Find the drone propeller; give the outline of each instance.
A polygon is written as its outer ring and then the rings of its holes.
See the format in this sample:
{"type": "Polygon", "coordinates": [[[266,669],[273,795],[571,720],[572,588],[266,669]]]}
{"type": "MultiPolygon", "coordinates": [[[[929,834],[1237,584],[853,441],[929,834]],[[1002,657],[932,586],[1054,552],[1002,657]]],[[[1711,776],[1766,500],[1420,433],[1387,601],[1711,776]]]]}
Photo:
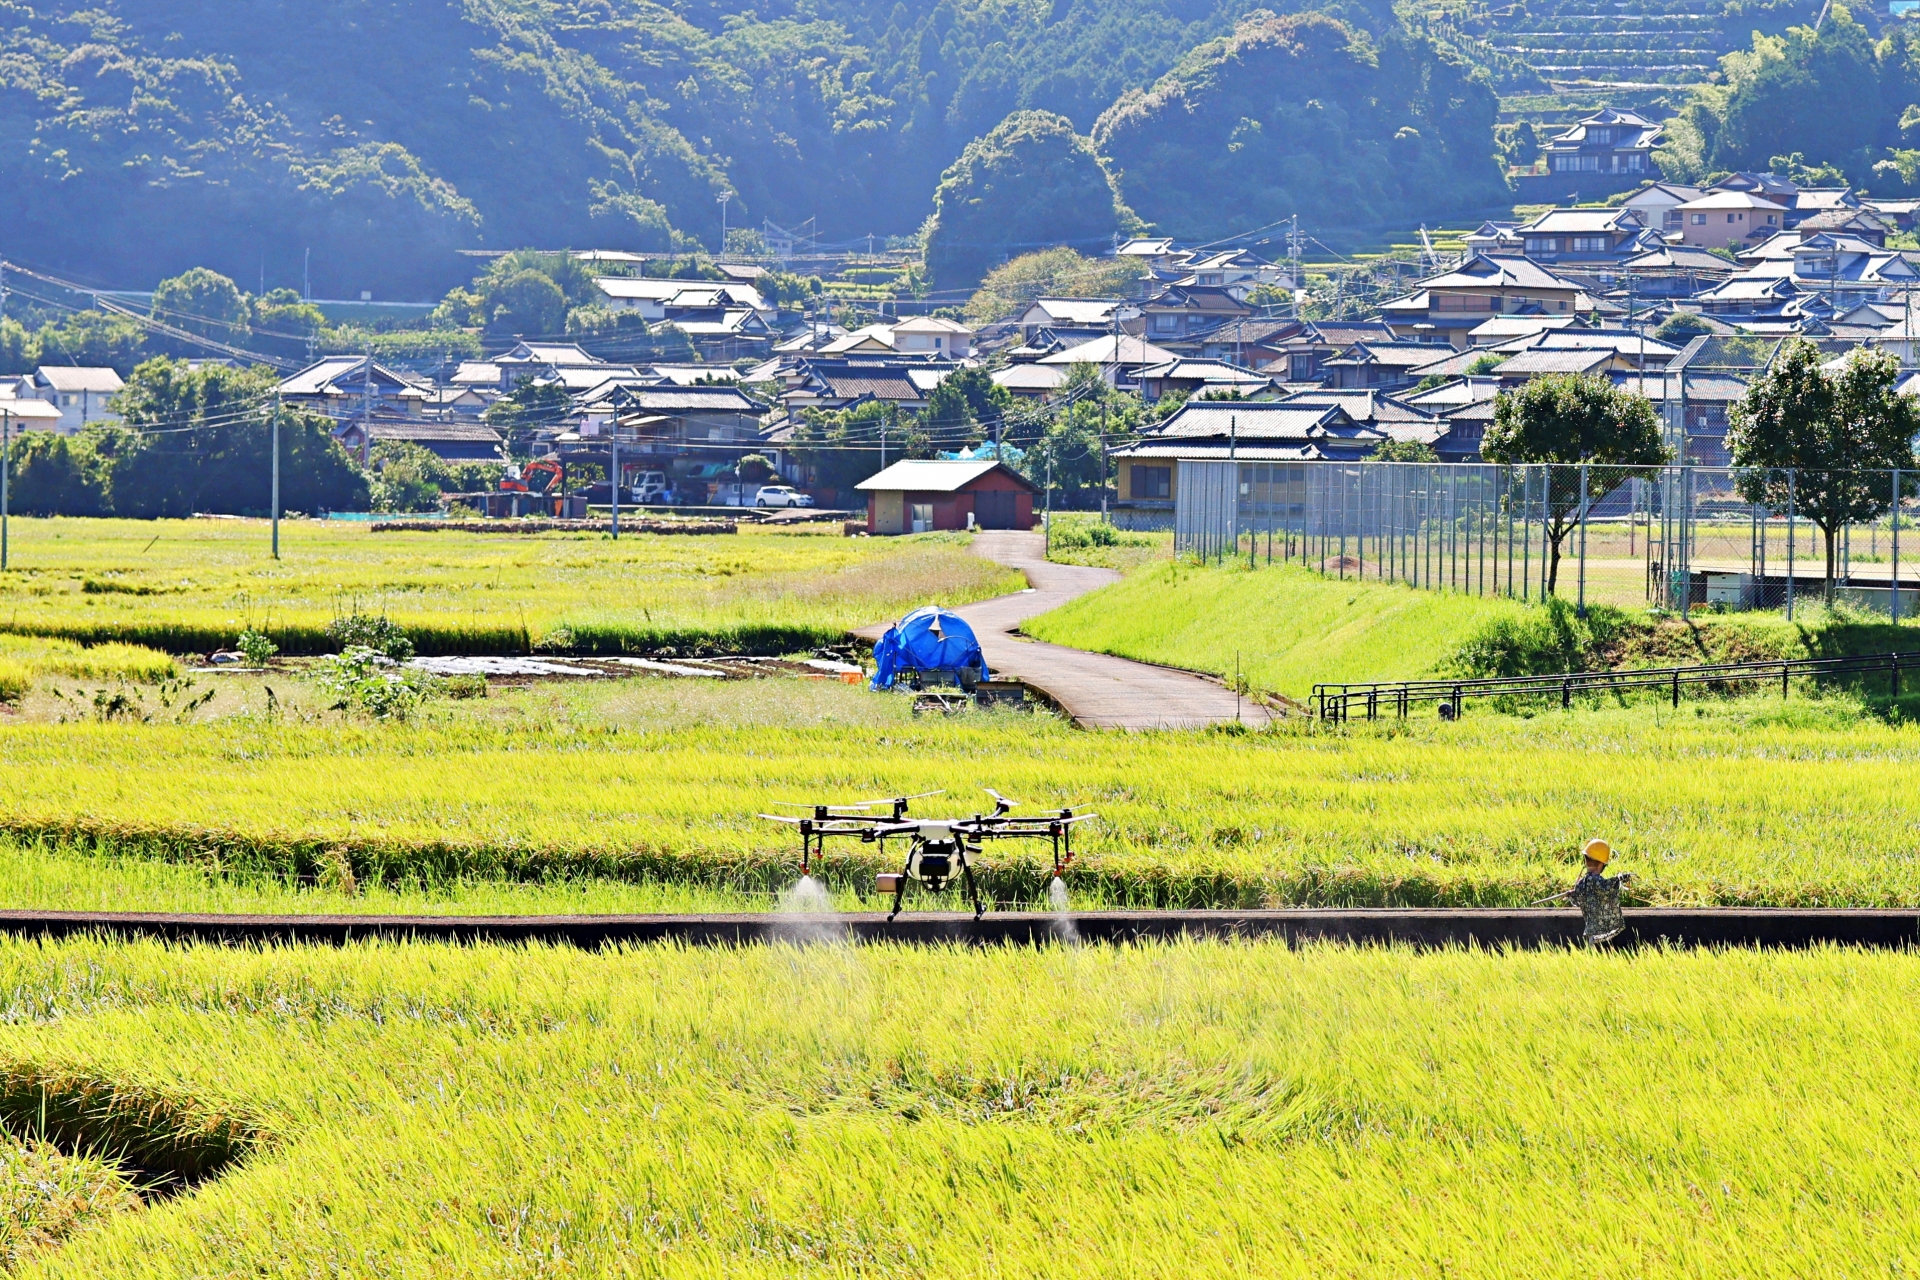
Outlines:
{"type": "Polygon", "coordinates": [[[984,791],[996,801],[996,814],[1004,813],[1018,806],[1021,802],[1008,799],[991,787],[985,787],[984,791]]]}
{"type": "Polygon", "coordinates": [[[863,802],[859,805],[850,807],[863,807],[892,804],[897,801],[907,801],[944,794],[944,789],[937,789],[926,792],[896,797],[887,797],[863,802]]]}
{"type": "Polygon", "coordinates": [[[830,809],[865,809],[874,807],[889,801],[874,801],[831,804],[823,806],[800,802],[791,802],[775,801],[771,804],[781,807],[788,807],[806,809],[810,810],[823,807],[830,809]]]}

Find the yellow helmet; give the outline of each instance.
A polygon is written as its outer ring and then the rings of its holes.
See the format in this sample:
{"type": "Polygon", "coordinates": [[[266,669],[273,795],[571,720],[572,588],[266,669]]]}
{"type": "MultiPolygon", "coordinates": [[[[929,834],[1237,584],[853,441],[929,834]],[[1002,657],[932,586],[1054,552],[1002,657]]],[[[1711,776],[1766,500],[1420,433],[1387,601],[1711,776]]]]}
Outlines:
{"type": "Polygon", "coordinates": [[[1598,863],[1603,866],[1609,863],[1612,855],[1611,845],[1604,839],[1595,838],[1588,841],[1584,847],[1583,854],[1585,858],[1598,863]]]}

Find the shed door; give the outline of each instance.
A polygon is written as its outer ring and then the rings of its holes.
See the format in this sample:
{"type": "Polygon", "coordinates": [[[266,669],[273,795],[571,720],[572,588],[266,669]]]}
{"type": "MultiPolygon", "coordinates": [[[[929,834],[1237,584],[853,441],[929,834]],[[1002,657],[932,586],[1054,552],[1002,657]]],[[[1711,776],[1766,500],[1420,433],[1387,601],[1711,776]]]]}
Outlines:
{"type": "Polygon", "coordinates": [[[882,490],[875,493],[875,515],[873,532],[880,534],[899,534],[905,532],[904,522],[904,494],[900,491],[890,491],[882,490]]]}
{"type": "Polygon", "coordinates": [[[986,529],[1014,529],[1016,525],[1016,494],[1010,491],[984,490],[973,493],[976,521],[980,527],[986,529]]]}

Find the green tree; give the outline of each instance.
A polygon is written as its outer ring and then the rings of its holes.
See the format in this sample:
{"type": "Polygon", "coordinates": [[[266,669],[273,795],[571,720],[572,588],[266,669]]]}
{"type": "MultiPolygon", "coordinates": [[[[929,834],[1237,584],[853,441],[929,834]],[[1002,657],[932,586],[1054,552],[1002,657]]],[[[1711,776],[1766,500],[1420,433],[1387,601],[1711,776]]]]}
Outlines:
{"type": "Polygon", "coordinates": [[[0,376],[18,375],[31,372],[38,364],[38,346],[34,337],[17,321],[10,317],[0,318],[0,376]]]}
{"type": "Polygon", "coordinates": [[[374,447],[369,456],[371,510],[385,512],[426,512],[439,510],[442,486],[437,482],[438,458],[420,446],[396,442],[386,442],[374,447]]]}
{"type": "Polygon", "coordinates": [[[553,426],[565,420],[572,409],[571,396],[564,387],[527,380],[521,382],[508,394],[487,408],[484,419],[506,437],[510,453],[519,458],[526,455],[531,435],[539,429],[553,426]]]}
{"type": "Polygon", "coordinates": [[[1767,372],[1752,382],[1731,411],[1726,446],[1739,473],[1737,484],[1743,497],[1783,514],[1790,506],[1821,529],[1825,544],[1825,589],[1831,599],[1839,532],[1850,524],[1874,519],[1890,510],[1893,501],[1887,469],[1914,469],[1913,441],[1920,432],[1920,407],[1896,391],[1902,372],[1892,352],[1856,348],[1837,372],[1822,368],[1824,357],[1813,343],[1797,338],[1785,343],[1767,372]]]}
{"type": "Polygon", "coordinates": [[[1665,319],[1656,329],[1653,336],[1660,341],[1683,345],[1693,337],[1712,332],[1712,326],[1699,315],[1691,312],[1677,311],[1665,319]]]}
{"type": "Polygon", "coordinates": [[[1148,270],[1132,259],[1084,256],[1072,248],[1063,247],[1022,254],[991,270],[967,303],[964,315],[975,326],[1015,317],[1038,298],[1120,298],[1130,293],[1148,270]]]}
{"type": "MultiPolygon", "coordinates": [[[[161,358],[139,364],[114,402],[126,423],[91,427],[82,437],[104,461],[108,500],[116,515],[139,517],[185,517],[201,511],[235,514],[266,514],[270,506],[272,371],[211,365],[190,373],[186,364],[161,358]]],[[[368,482],[332,437],[330,419],[286,406],[280,411],[281,501],[285,510],[366,509],[368,482]]]]}
{"type": "Polygon", "coordinates": [[[1546,591],[1555,591],[1564,538],[1583,516],[1581,475],[1575,463],[1586,465],[1586,506],[1596,503],[1629,478],[1645,474],[1669,459],[1656,412],[1646,397],[1617,388],[1603,375],[1566,374],[1537,377],[1496,399],[1494,422],[1484,437],[1481,454],[1492,462],[1510,464],[1560,464],[1546,467],[1546,531],[1551,547],[1546,591]]]}
{"type": "Polygon", "coordinates": [[[1121,203],[1110,178],[1090,143],[1075,132],[1069,119],[1045,112],[1024,111],[1011,114],[988,134],[972,142],[943,176],[935,192],[935,210],[926,236],[926,263],[933,281],[942,289],[969,287],[980,281],[997,261],[1010,252],[1058,245],[1097,249],[1137,222],[1121,203]]]}
{"type": "Polygon", "coordinates": [[[102,461],[86,438],[65,437],[46,431],[27,431],[17,435],[10,450],[10,507],[15,514],[42,516],[99,516],[109,514],[106,478],[102,461]]]}
{"type": "Polygon", "coordinates": [[[797,461],[814,470],[820,484],[837,489],[843,504],[858,499],[852,486],[881,470],[883,439],[886,463],[933,456],[935,447],[917,419],[898,416],[890,406],[878,401],[867,401],[845,410],[831,411],[808,409],[802,411],[802,420],[795,428],[789,444],[797,461]]]}
{"type": "Polygon", "coordinates": [[[224,343],[241,344],[249,334],[252,309],[248,298],[230,278],[204,267],[193,267],[181,275],[160,281],[152,296],[150,313],[160,322],[224,343]]]}
{"type": "Polygon", "coordinates": [[[1379,446],[1371,456],[1373,460],[1380,461],[1415,463],[1437,463],[1442,460],[1431,444],[1422,441],[1390,439],[1379,446]]]}
{"type": "Polygon", "coordinates": [[[952,386],[950,377],[928,393],[926,405],[918,416],[920,426],[949,447],[969,435],[976,420],[967,396],[962,388],[952,386]]]}
{"type": "Polygon", "coordinates": [[[98,311],[81,311],[68,316],[60,325],[44,325],[35,336],[37,363],[64,364],[94,367],[111,367],[125,375],[131,372],[144,356],[147,344],[146,331],[133,319],[98,311]]]}
{"type": "Polygon", "coordinates": [[[548,275],[528,268],[515,273],[488,290],[484,297],[485,326],[491,332],[533,338],[557,336],[564,332],[568,311],[566,295],[548,275]]]}
{"type": "Polygon", "coordinates": [[[289,288],[277,288],[253,300],[253,323],[257,331],[273,335],[302,339],[318,333],[326,324],[325,316],[317,306],[303,300],[297,292],[289,288]]]}
{"type": "Polygon", "coordinates": [[[926,407],[919,416],[920,426],[945,447],[950,448],[961,439],[970,437],[969,428],[977,428],[973,435],[990,435],[1012,408],[1014,398],[1006,389],[993,382],[990,370],[977,366],[954,371],[929,393],[926,407]]]}

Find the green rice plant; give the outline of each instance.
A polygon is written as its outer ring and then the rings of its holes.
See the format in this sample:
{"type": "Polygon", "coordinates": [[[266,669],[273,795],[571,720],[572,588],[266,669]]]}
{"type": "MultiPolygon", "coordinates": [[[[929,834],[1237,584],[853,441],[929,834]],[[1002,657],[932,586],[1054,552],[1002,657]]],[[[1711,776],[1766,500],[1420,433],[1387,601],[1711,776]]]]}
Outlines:
{"type": "Polygon", "coordinates": [[[126,1107],[102,1108],[100,1132],[135,1143],[241,1125],[245,1149],[194,1191],[96,1224],[26,1264],[32,1276],[403,1275],[1087,1277],[1451,1275],[1784,1277],[1895,1273],[1919,1246],[1909,1153],[1920,1139],[1919,1030],[1889,1012],[1920,999],[1920,958],[1902,952],[1435,952],[1219,943],[990,951],[875,947],[570,950],[397,945],[228,951],[85,941],[0,943],[0,1060],[23,1079],[96,1081],[115,1098],[164,1100],[162,1127],[126,1107]]]}
{"type": "MultiPolygon", "coordinates": [[[[1322,729],[1117,735],[1080,732],[1047,718],[984,715],[916,722],[898,700],[837,685],[808,685],[804,707],[783,713],[778,682],[663,691],[654,710],[614,687],[594,714],[540,710],[566,695],[542,692],[434,704],[404,725],[245,715],[207,724],[18,724],[0,735],[0,832],[115,857],[173,862],[217,873],[311,879],[326,859],[345,855],[361,885],[598,879],[772,893],[799,874],[792,832],[754,817],[781,802],[946,791],[915,812],[973,811],[990,785],[1036,809],[1072,804],[1101,814],[1081,835],[1074,882],[1103,901],[1161,905],[1518,905],[1566,887],[1580,841],[1597,834],[1616,841],[1639,903],[1888,906],[1920,904],[1920,860],[1914,859],[1906,782],[1920,757],[1920,727],[1867,720],[1846,700],[1627,707],[1322,729]],[[730,698],[748,703],[745,722],[722,715],[730,698]]],[[[995,898],[1028,903],[1042,896],[1050,868],[1035,854],[995,850],[984,879],[995,898]]],[[[884,864],[871,845],[835,847],[820,871],[837,891],[865,891],[884,864]]]]}
{"type": "Polygon", "coordinates": [[[339,650],[328,629],[353,614],[389,618],[422,653],[523,653],[564,632],[596,652],[624,652],[654,646],[808,646],[840,638],[848,628],[889,619],[930,600],[957,605],[1024,587],[1022,577],[969,552],[965,535],[933,534],[894,539],[844,538],[834,526],[746,527],[731,537],[556,533],[518,537],[453,532],[382,533],[322,521],[283,524],[281,560],[269,557],[265,522],[16,519],[11,572],[0,576],[0,633],[139,644],[177,654],[226,648],[243,627],[268,635],[285,654],[315,655],[339,650]]]}

